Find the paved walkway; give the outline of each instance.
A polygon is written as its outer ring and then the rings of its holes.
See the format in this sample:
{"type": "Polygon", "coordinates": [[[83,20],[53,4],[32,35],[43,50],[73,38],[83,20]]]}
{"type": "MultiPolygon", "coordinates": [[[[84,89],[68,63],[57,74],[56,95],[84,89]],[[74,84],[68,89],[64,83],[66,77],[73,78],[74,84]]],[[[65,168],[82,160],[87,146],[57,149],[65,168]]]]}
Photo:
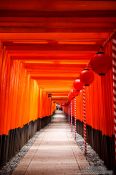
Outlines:
{"type": "MultiPolygon", "coordinates": [[[[58,112],[60,113],[55,114],[51,124],[42,130],[41,130],[39,135],[37,139],[34,143],[33,145],[21,161],[15,170],[12,175],[74,175],[81,174],[85,175],[86,169],[88,169],[89,165],[78,146],[77,146],[71,133],[69,124],[65,121],[65,117],[62,113],[58,112]]],[[[86,173],[89,174],[91,173],[86,173]]]]}

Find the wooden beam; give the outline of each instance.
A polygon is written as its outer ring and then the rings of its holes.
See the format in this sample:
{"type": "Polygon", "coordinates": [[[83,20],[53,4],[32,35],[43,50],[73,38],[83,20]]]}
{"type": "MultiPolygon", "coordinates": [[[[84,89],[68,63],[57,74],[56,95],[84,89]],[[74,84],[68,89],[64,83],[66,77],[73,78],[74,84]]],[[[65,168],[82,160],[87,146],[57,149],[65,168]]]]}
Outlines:
{"type": "Polygon", "coordinates": [[[87,65],[85,64],[79,64],[81,63],[77,64],[79,63],[75,64],[61,64],[57,62],[55,63],[57,64],[45,64],[31,63],[24,64],[24,67],[29,71],[30,70],[41,71],[45,70],[46,71],[53,71],[57,70],[61,71],[68,70],[70,72],[72,70],[76,71],[77,69],[77,71],[85,67],[87,65]]]}
{"type": "Polygon", "coordinates": [[[44,22],[44,21],[40,23],[25,22],[21,23],[17,22],[0,22],[0,32],[2,33],[6,32],[7,33],[36,33],[48,32],[50,33],[55,32],[55,33],[59,32],[70,33],[68,32],[72,33],[79,32],[83,33],[88,32],[88,33],[93,32],[99,32],[97,33],[104,32],[112,32],[116,27],[116,19],[114,23],[108,22],[110,21],[99,23],[101,22],[92,22],[92,23],[88,21],[88,23],[82,21],[79,23],[77,18],[76,22],[72,22],[72,19],[71,21],[66,23],[65,21],[61,23],[62,22],[57,21],[56,23],[55,19],[53,22],[44,22]]]}
{"type": "Polygon", "coordinates": [[[84,17],[72,17],[74,18],[68,17],[66,18],[62,16],[63,17],[48,17],[50,18],[46,17],[47,18],[43,17],[35,17],[37,18],[31,17],[15,17],[17,16],[9,17],[1,17],[0,15],[0,23],[1,23],[0,25],[7,26],[11,24],[13,26],[26,26],[30,25],[29,26],[33,24],[33,26],[39,26],[39,25],[41,26],[45,24],[57,25],[56,26],[59,24],[67,24],[67,25],[71,23],[79,25],[86,23],[86,24],[90,24],[94,23],[92,24],[98,23],[95,25],[103,24],[103,25],[108,23],[109,24],[115,23],[116,19],[116,17],[92,17],[86,18],[86,16],[84,17]]]}
{"type": "Polygon", "coordinates": [[[41,51],[63,51],[61,50],[66,51],[84,51],[82,50],[87,51],[94,51],[99,49],[100,45],[94,44],[95,45],[91,44],[93,45],[89,44],[91,45],[81,44],[74,44],[76,45],[70,44],[44,44],[46,45],[38,44],[12,44],[8,43],[4,45],[6,45],[6,50],[15,51],[36,51],[34,50],[41,51]]]}
{"type": "Polygon", "coordinates": [[[116,12],[115,14],[116,8],[116,3],[115,6],[109,7],[109,9],[107,10],[101,10],[103,9],[99,10],[100,9],[95,10],[95,8],[93,11],[92,7],[90,10],[74,10],[58,11],[59,12],[53,11],[47,11],[25,10],[27,11],[23,10],[2,10],[1,8],[0,12],[0,16],[3,17],[14,17],[12,16],[19,17],[63,17],[61,16],[66,17],[86,17],[84,16],[89,17],[116,17],[116,12]]]}
{"type": "Polygon", "coordinates": [[[52,73],[48,72],[47,74],[43,72],[44,73],[34,72],[36,73],[32,72],[31,73],[29,72],[32,77],[37,77],[35,78],[42,77],[47,77],[45,78],[49,77],[47,78],[51,77],[55,77],[57,79],[59,77],[75,77],[79,76],[79,73],[81,72],[75,72],[75,75],[73,72],[69,72],[59,73],[61,72],[54,73],[56,72],[52,73]]]}
{"type": "Polygon", "coordinates": [[[81,11],[86,10],[109,10],[116,9],[116,2],[113,0],[105,0],[107,1],[101,0],[94,0],[96,1],[88,0],[77,0],[79,1],[71,0],[72,1],[66,0],[58,0],[60,1],[54,0],[55,1],[51,0],[44,1],[42,0],[27,0],[23,1],[23,0],[18,1],[12,0],[9,3],[9,0],[4,0],[6,1],[1,1],[0,6],[0,10],[4,9],[5,12],[5,10],[10,11],[10,10],[13,11],[13,10],[20,11],[37,11],[35,12],[44,11],[42,12],[51,11],[62,11],[77,10],[81,11]]]}
{"type": "MultiPolygon", "coordinates": [[[[35,75],[37,76],[32,76],[31,74],[31,78],[39,81],[42,80],[42,81],[46,81],[49,80],[47,81],[51,80],[54,81],[52,80],[56,80],[56,77],[52,77],[40,76],[35,75]]],[[[57,82],[58,81],[63,81],[61,80],[66,81],[71,81],[69,80],[74,81],[75,79],[75,77],[59,77],[61,76],[57,77],[57,82]]]]}
{"type": "MultiPolygon", "coordinates": [[[[107,32],[103,32],[99,33],[95,32],[88,33],[88,32],[83,33],[79,32],[71,33],[70,32],[66,33],[62,32],[62,33],[60,32],[55,33],[57,32],[50,33],[46,32],[37,33],[33,32],[35,33],[13,33],[7,32],[9,33],[0,33],[0,38],[2,41],[6,41],[6,44],[11,44],[15,43],[14,44],[19,42],[20,44],[24,42],[23,41],[28,44],[29,43],[31,43],[35,41],[35,43],[41,41],[47,41],[51,40],[60,41],[98,41],[106,39],[109,35],[107,32]],[[10,39],[10,42],[7,43],[7,41],[9,41],[10,39]]],[[[87,24],[87,19],[86,22],[87,24]]],[[[108,19],[110,19],[109,17],[108,19]]],[[[113,23],[115,23],[114,21],[113,23]]]]}

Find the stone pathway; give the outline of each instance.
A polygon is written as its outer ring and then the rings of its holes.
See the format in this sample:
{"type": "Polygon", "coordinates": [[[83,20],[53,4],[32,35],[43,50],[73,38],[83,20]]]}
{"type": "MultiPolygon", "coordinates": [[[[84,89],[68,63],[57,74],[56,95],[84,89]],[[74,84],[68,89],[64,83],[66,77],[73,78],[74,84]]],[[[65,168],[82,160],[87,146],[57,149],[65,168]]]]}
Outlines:
{"type": "Polygon", "coordinates": [[[81,150],[77,145],[70,131],[70,127],[68,123],[66,123],[65,118],[65,117],[62,113],[58,113],[56,114],[55,114],[51,124],[41,131],[34,143],[16,168],[12,174],[13,175],[78,175],[76,174],[83,175],[88,175],[93,174],[95,175],[100,174],[104,174],[104,172],[97,172],[97,167],[95,171],[91,168],[88,162],[84,156],[81,150]]]}

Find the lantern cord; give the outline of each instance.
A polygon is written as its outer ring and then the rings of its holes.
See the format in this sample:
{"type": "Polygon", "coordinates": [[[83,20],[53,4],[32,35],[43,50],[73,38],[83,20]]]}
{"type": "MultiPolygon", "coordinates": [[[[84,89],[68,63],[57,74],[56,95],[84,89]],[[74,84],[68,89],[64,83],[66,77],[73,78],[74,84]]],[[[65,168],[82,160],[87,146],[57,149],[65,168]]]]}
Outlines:
{"type": "Polygon", "coordinates": [[[74,133],[74,137],[76,141],[76,96],[74,99],[74,112],[75,120],[74,127],[75,125],[74,133]]]}
{"type": "Polygon", "coordinates": [[[70,119],[71,131],[72,133],[72,114],[73,116],[72,107],[72,99],[71,102],[71,118],[70,119]]]}
{"type": "Polygon", "coordinates": [[[114,108],[114,133],[115,143],[114,141],[115,145],[115,166],[116,164],[116,39],[113,39],[113,41],[112,45],[113,43],[112,48],[113,51],[112,54],[113,59],[112,62],[113,67],[112,65],[113,75],[113,100],[114,106],[113,104],[114,108]]]}
{"type": "Polygon", "coordinates": [[[84,143],[84,150],[85,156],[87,153],[87,141],[86,143],[87,137],[86,124],[86,90],[84,85],[83,90],[83,129],[84,143]]]}
{"type": "Polygon", "coordinates": [[[111,41],[116,34],[116,30],[114,30],[104,42],[102,46],[99,48],[103,48],[106,47],[107,43],[111,41]]]}

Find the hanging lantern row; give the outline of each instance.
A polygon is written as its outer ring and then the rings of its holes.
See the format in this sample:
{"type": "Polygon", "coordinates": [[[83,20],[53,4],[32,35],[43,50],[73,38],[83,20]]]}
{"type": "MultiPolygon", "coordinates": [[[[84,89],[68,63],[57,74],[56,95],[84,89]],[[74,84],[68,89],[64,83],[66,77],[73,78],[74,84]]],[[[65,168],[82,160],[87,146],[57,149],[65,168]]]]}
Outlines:
{"type": "Polygon", "coordinates": [[[92,83],[94,79],[94,75],[93,71],[89,68],[85,68],[80,74],[80,78],[75,79],[73,83],[73,89],[71,89],[71,91],[69,93],[68,98],[70,102],[74,97],[78,96],[80,92],[83,88],[83,86],[88,86],[92,83]]]}
{"type": "Polygon", "coordinates": [[[108,55],[104,53],[103,48],[101,47],[99,52],[97,52],[95,56],[91,59],[88,65],[88,67],[81,71],[80,76],[80,78],[78,78],[74,81],[73,86],[73,90],[72,88],[68,96],[69,100],[68,104],[76,95],[77,97],[80,91],[83,87],[84,86],[88,86],[92,83],[94,79],[94,75],[93,71],[99,75],[102,76],[106,75],[106,74],[112,67],[112,60],[111,56],[108,56],[108,55]]]}
{"type": "Polygon", "coordinates": [[[80,76],[80,78],[78,78],[74,81],[73,85],[74,89],[71,90],[68,97],[69,97],[69,101],[71,101],[74,97],[78,95],[80,91],[83,87],[84,86],[88,86],[92,83],[94,79],[94,75],[93,71],[99,75],[102,76],[106,75],[106,74],[112,67],[112,57],[107,55],[107,53],[106,55],[101,47],[100,50],[100,51],[96,53],[96,54],[90,61],[88,65],[85,69],[81,71],[80,76]]]}

